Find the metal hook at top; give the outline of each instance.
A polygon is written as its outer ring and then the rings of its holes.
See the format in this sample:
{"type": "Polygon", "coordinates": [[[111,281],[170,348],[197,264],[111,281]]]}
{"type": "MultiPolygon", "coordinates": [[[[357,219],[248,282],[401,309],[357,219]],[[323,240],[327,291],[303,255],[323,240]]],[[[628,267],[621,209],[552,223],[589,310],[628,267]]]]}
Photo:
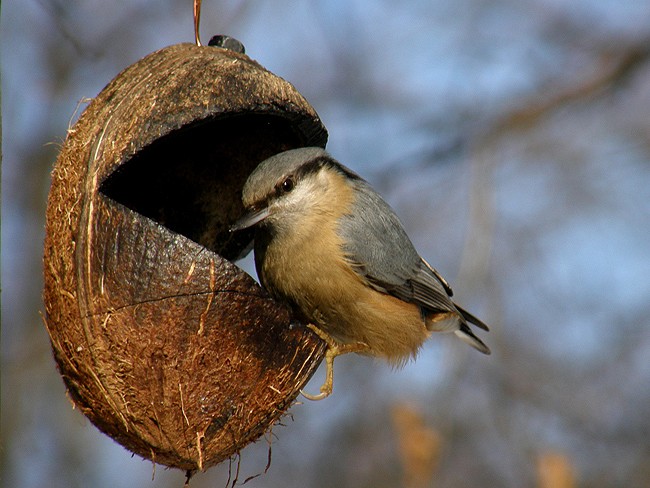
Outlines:
{"type": "Polygon", "coordinates": [[[193,0],[193,8],[194,24],[195,38],[195,42],[197,46],[202,46],[200,38],[199,28],[200,22],[201,6],[202,0],[193,0]]]}

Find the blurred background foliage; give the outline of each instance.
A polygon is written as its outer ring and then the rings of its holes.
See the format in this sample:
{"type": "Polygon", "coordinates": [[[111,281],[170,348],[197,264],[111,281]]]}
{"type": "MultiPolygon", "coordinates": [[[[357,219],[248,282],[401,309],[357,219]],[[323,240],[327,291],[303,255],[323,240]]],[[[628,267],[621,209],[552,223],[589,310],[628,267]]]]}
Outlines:
{"type": "MultiPolygon", "coordinates": [[[[486,338],[494,353],[486,358],[444,335],[428,341],[417,360],[399,371],[359,355],[338,360],[335,393],[325,401],[295,405],[281,426],[229,463],[195,476],[193,488],[222,486],[263,472],[272,443],[270,471],[248,483],[254,487],[479,487],[650,487],[650,4],[645,0],[353,0],[339,1],[205,0],[201,35],[228,34],[242,41],[251,57],[294,84],[316,109],[331,133],[328,149],[338,159],[366,177],[393,205],[423,256],[451,280],[459,301],[493,325],[486,338]]],[[[66,131],[86,102],[123,68],[159,47],[193,40],[191,0],[29,0],[4,2],[1,15],[3,156],[2,189],[2,447],[0,451],[0,482],[6,487],[182,487],[184,476],[135,457],[95,429],[67,400],[41,319],[41,261],[45,205],[51,168],[66,131]]],[[[308,388],[315,390],[321,382],[322,369],[308,388]]]]}

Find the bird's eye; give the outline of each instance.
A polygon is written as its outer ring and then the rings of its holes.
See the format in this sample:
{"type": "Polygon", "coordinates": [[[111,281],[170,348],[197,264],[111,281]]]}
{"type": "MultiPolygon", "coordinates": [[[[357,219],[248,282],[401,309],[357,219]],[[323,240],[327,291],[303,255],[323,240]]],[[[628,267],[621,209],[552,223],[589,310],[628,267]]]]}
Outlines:
{"type": "Polygon", "coordinates": [[[288,193],[288,192],[292,191],[295,185],[294,181],[292,177],[287,177],[282,181],[281,186],[281,188],[284,193],[288,193]]]}

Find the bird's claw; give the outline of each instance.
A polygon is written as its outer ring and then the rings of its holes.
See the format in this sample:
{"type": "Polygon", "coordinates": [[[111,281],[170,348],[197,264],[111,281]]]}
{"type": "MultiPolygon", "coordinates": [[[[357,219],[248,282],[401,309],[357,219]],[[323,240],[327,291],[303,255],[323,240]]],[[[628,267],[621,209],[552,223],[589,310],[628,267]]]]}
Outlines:
{"type": "MultiPolygon", "coordinates": [[[[312,395],[302,390],[300,390],[301,395],[307,399],[311,401],[318,401],[323,399],[326,398],[331,395],[332,391],[331,389],[328,391],[320,391],[322,392],[316,395],[312,395]]],[[[321,390],[323,389],[321,386],[321,390]]]]}

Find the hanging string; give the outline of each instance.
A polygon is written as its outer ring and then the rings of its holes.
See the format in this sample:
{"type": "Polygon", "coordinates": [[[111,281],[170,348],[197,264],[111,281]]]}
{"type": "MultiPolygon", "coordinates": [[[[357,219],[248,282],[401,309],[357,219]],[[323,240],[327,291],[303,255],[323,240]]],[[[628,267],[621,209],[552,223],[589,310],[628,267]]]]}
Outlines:
{"type": "Polygon", "coordinates": [[[193,0],[193,12],[194,22],[195,42],[197,46],[202,46],[200,38],[199,27],[200,23],[201,7],[202,0],[193,0]]]}

